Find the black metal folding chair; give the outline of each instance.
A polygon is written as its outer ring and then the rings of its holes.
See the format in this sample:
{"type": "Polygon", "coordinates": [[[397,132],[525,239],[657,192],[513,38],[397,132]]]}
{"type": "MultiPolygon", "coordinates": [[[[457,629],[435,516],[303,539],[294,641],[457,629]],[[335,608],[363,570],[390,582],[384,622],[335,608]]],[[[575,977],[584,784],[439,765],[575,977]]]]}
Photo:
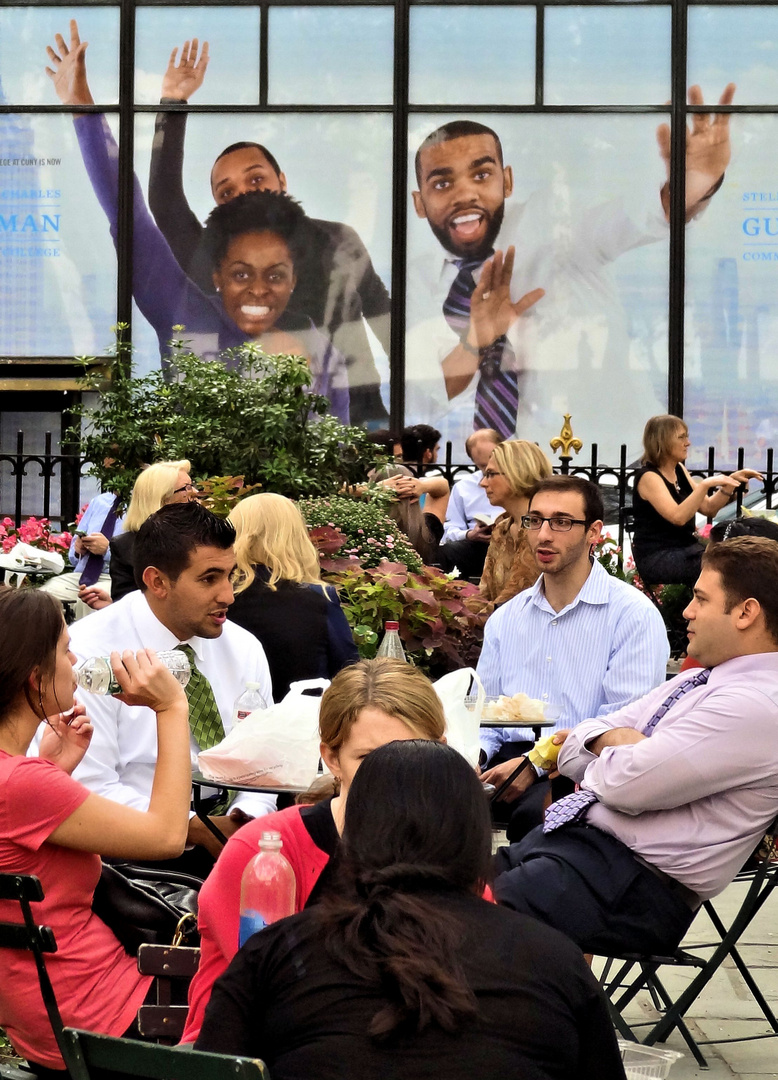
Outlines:
{"type": "Polygon", "coordinates": [[[263,1062],[257,1059],[196,1051],[182,1051],[177,1048],[113,1037],[67,1028],[64,1033],[73,1063],[70,1068],[71,1080],[91,1080],[95,1077],[106,1080],[114,1076],[118,1078],[137,1077],[152,1080],[269,1080],[269,1075],[263,1062]]]}
{"type": "Polygon", "coordinates": [[[649,956],[627,953],[607,958],[600,980],[609,1000],[612,1020],[623,1037],[649,1045],[664,1041],[676,1027],[700,1066],[706,1069],[707,1063],[700,1046],[770,1038],[778,1036],[778,1020],[742,956],[743,948],[764,947],[764,943],[741,942],[741,938],[778,884],[778,862],[774,861],[775,840],[778,824],[777,818],[766,837],[769,846],[765,859],[750,861],[734,880],[748,886],[739,909],[727,927],[712,901],[706,901],[703,906],[718,936],[716,940],[679,948],[672,956],[649,956]],[[733,962],[770,1027],[769,1031],[753,1035],[696,1040],[684,1021],[686,1013],[728,957],[733,962]],[[628,1024],[622,1012],[643,989],[649,992],[656,1008],[661,1013],[660,1020],[628,1024]],[[659,970],[665,966],[698,968],[697,973],[675,1000],[659,977],[659,970]],[[650,1028],[639,1040],[635,1030],[645,1027],[650,1028]]]}
{"type": "MultiPolygon", "coordinates": [[[[0,948],[31,951],[36,967],[43,1001],[58,1046],[65,1062],[69,1066],[69,1046],[64,1038],[62,1021],[53,988],[46,967],[44,954],[56,952],[57,946],[51,927],[36,925],[30,903],[43,900],[44,894],[39,880],[36,876],[16,874],[0,874],[0,899],[19,902],[23,923],[0,922],[0,948]]],[[[32,1076],[32,1072],[25,1068],[19,1069],[13,1066],[3,1066],[0,1075],[10,1080],[21,1075],[32,1076]]]]}

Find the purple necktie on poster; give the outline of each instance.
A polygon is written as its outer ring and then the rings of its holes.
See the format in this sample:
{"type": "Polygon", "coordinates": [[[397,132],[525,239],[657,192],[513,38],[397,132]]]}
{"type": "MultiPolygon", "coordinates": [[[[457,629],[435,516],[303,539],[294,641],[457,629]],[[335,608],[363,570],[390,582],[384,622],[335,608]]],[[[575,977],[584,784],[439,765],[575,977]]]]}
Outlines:
{"type": "MultiPolygon", "coordinates": [[[[514,353],[504,334],[486,348],[479,350],[479,380],[476,389],[473,426],[475,430],[486,427],[495,428],[504,439],[515,435],[519,398],[518,375],[514,370],[503,370],[503,363],[514,358],[514,353]]],[[[483,264],[483,259],[455,260],[458,273],[443,304],[443,313],[447,322],[462,340],[469,329],[471,300],[475,285],[473,272],[483,264]]],[[[486,257],[490,257],[494,251],[490,251],[486,257]]]]}
{"type": "MultiPolygon", "coordinates": [[[[103,571],[105,556],[90,553],[84,568],[80,574],[79,583],[86,586],[93,585],[98,579],[103,571]]],[[[117,497],[107,515],[100,531],[109,541],[112,537],[118,520],[117,505],[119,501],[117,497]]]]}
{"type": "MultiPolygon", "coordinates": [[[[543,826],[544,833],[552,832],[561,827],[584,818],[592,805],[598,801],[597,797],[593,792],[586,790],[579,790],[551,804],[547,810],[543,826]]],[[[650,738],[658,724],[675,702],[679,700],[688,690],[706,684],[712,669],[704,669],[680,683],[662,703],[650,719],[643,732],[645,736],[650,738]]]]}

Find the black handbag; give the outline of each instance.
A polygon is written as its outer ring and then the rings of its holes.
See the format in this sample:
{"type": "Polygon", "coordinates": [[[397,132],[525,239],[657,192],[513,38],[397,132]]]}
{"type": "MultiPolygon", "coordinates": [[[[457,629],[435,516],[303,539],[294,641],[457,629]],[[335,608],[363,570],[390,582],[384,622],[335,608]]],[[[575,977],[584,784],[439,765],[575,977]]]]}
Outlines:
{"type": "Polygon", "coordinates": [[[199,878],[175,871],[156,869],[129,864],[110,864],[103,862],[101,876],[93,895],[92,910],[112,931],[129,955],[136,956],[140,944],[199,946],[200,939],[196,921],[199,890],[203,883],[199,878]]]}

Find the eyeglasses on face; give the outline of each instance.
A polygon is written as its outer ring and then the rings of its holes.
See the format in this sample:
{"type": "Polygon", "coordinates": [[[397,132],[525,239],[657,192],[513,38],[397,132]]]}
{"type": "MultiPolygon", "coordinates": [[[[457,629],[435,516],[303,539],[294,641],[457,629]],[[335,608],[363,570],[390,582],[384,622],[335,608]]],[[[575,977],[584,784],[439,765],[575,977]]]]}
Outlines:
{"type": "Polygon", "coordinates": [[[505,475],[499,471],[491,470],[486,470],[483,474],[483,479],[490,480],[495,477],[505,475]]]}
{"type": "Polygon", "coordinates": [[[178,488],[173,490],[173,494],[177,494],[185,492],[188,494],[190,494],[197,491],[198,489],[196,485],[191,482],[178,488]]]}
{"type": "Polygon", "coordinates": [[[536,514],[522,516],[521,521],[523,528],[532,531],[537,531],[541,529],[544,522],[548,523],[551,530],[555,532],[569,532],[574,525],[579,525],[586,526],[587,522],[582,519],[574,519],[570,517],[562,515],[558,515],[551,517],[546,517],[536,514]]]}

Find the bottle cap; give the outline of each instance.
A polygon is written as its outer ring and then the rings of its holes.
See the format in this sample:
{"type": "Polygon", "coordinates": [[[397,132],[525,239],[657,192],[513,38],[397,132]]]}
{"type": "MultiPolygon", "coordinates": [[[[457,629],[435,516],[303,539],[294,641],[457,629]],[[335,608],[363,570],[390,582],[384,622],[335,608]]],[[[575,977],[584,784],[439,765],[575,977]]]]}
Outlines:
{"type": "Polygon", "coordinates": [[[399,631],[399,622],[395,621],[386,621],[385,624],[385,631],[399,631]]]}
{"type": "Polygon", "coordinates": [[[253,690],[257,690],[261,689],[261,684],[254,682],[245,682],[246,689],[253,690]]]}
{"type": "Polygon", "coordinates": [[[281,835],[278,831],[267,831],[262,833],[259,845],[261,849],[268,849],[266,848],[280,850],[283,845],[281,835]]]}

